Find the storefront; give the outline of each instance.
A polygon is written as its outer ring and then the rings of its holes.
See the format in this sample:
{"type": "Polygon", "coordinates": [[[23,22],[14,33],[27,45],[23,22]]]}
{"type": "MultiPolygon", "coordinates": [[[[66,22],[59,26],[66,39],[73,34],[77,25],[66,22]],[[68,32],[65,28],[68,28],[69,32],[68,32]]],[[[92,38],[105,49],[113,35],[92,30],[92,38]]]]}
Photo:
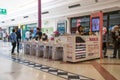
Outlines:
{"type": "Polygon", "coordinates": [[[12,29],[13,29],[19,26],[10,26],[9,29],[10,30],[8,31],[10,35],[12,33],[12,29]]]}
{"type": "MultiPolygon", "coordinates": [[[[107,29],[107,41],[109,44],[109,48],[112,48],[111,44],[112,46],[111,42],[112,43],[111,35],[111,31],[113,26],[116,25],[120,24],[120,11],[112,11],[114,12],[110,12],[104,13],[103,20],[103,27],[104,25],[107,29]]],[[[88,14],[87,16],[77,17],[75,17],[71,18],[70,22],[71,20],[70,28],[71,26],[71,33],[74,34],[75,34],[78,26],[81,25],[82,25],[83,28],[84,26],[84,32],[87,33],[89,32],[90,28],[90,17],[88,14]]]]}
{"type": "Polygon", "coordinates": [[[71,25],[71,33],[74,34],[76,33],[77,29],[78,26],[81,25],[84,27],[85,32],[88,32],[90,28],[90,16],[82,16],[84,17],[79,17],[71,18],[71,23],[70,21],[71,25]]]}
{"type": "Polygon", "coordinates": [[[28,31],[33,30],[35,32],[37,25],[37,23],[32,23],[34,24],[29,24],[23,25],[21,26],[22,30],[22,39],[25,40],[25,34],[28,29],[28,31]]]}
{"type": "Polygon", "coordinates": [[[60,20],[57,24],[57,30],[60,34],[61,35],[65,34],[67,31],[67,21],[65,20],[61,21],[60,20]]]}

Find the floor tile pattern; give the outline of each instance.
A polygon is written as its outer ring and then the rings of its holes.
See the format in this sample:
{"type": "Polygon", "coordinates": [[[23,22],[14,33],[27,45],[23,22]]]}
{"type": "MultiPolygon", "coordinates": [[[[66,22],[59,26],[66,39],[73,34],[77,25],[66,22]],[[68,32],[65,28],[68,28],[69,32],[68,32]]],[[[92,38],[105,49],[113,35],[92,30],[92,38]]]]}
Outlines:
{"type": "Polygon", "coordinates": [[[54,75],[57,76],[64,78],[68,80],[93,80],[93,79],[83,76],[72,73],[70,73],[66,71],[58,69],[44,65],[35,63],[31,61],[19,59],[19,58],[12,57],[12,60],[15,62],[20,63],[33,68],[46,72],[54,75]]]}
{"type": "Polygon", "coordinates": [[[29,67],[31,67],[35,69],[37,69],[44,72],[57,76],[63,78],[67,80],[95,80],[81,75],[79,75],[72,73],[62,70],[51,67],[44,65],[40,64],[30,61],[22,59],[18,57],[13,56],[11,57],[3,54],[2,56],[3,56],[17,63],[19,63],[25,65],[29,67]]]}

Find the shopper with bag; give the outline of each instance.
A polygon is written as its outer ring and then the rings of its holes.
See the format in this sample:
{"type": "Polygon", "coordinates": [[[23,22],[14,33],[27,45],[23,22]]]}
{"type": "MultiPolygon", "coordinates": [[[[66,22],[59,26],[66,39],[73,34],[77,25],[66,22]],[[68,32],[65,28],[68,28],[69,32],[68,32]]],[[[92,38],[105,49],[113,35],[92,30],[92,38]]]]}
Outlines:
{"type": "Polygon", "coordinates": [[[17,36],[15,32],[15,29],[13,29],[11,34],[10,35],[10,40],[12,44],[12,48],[11,53],[13,55],[15,55],[14,51],[16,46],[17,38],[17,36]]]}

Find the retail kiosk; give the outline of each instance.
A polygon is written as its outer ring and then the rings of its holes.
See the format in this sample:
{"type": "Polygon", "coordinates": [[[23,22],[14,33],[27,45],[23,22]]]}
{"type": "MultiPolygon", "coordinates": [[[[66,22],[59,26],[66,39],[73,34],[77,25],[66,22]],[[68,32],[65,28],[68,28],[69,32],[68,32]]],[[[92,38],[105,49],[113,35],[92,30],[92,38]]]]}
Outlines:
{"type": "Polygon", "coordinates": [[[69,35],[71,36],[67,36],[67,40],[66,51],[66,60],[71,62],[75,62],[87,60],[91,59],[100,58],[100,40],[98,36],[93,36],[95,35],[91,36],[87,36],[73,35],[69,35]]]}
{"type": "Polygon", "coordinates": [[[97,35],[83,36],[77,35],[73,35],[67,36],[67,40],[66,53],[66,61],[73,62],[75,62],[87,60],[99,58],[102,58],[102,34],[103,18],[103,14],[100,10],[100,12],[94,13],[91,14],[90,19],[90,28],[91,32],[93,32],[97,35]]]}
{"type": "Polygon", "coordinates": [[[43,42],[36,42],[34,45],[34,42],[29,43],[27,44],[31,45],[26,47],[25,51],[27,54],[27,52],[31,54],[35,54],[35,52],[37,56],[39,56],[43,55],[43,58],[50,57],[54,60],[61,58],[62,55],[62,57],[64,62],[68,61],[71,62],[75,62],[89,60],[91,59],[102,58],[102,32],[103,20],[103,16],[102,12],[97,12],[99,13],[95,13],[91,14],[90,23],[90,28],[91,32],[93,32],[97,34],[95,35],[70,35],[62,36],[55,38],[55,41],[51,42],[50,41],[45,43],[43,42]],[[61,48],[62,46],[63,50],[62,52],[61,50],[59,51],[63,54],[59,55],[60,54],[57,49],[57,48],[61,48]],[[30,48],[30,52],[29,50],[28,52],[29,48],[30,47],[30,48]],[[41,50],[37,50],[39,49],[41,48],[41,50]],[[33,49],[31,49],[31,48],[35,48],[33,49]],[[48,45],[48,50],[47,48],[48,45]],[[38,51],[35,51],[36,50],[38,51]],[[46,52],[47,51],[49,52],[46,52]]]}

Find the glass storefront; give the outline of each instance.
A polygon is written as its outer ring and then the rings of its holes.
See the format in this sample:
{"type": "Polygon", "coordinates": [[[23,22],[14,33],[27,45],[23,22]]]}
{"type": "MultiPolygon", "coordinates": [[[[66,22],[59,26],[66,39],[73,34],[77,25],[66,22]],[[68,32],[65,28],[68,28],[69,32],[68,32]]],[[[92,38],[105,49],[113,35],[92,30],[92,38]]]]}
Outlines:
{"type": "MultiPolygon", "coordinates": [[[[29,31],[32,30],[33,32],[35,32],[36,28],[37,28],[37,23],[33,23],[33,24],[26,24],[26,25],[23,25],[21,26],[22,27],[22,39],[25,40],[25,34],[27,30],[29,31]]],[[[34,34],[36,34],[34,33],[34,34]]]]}
{"type": "MultiPolygon", "coordinates": [[[[107,40],[110,46],[112,44],[111,31],[113,26],[116,25],[120,24],[120,11],[112,11],[114,12],[110,12],[104,13],[103,22],[103,27],[104,25],[107,29],[107,31],[108,37],[107,35],[107,40]]],[[[84,27],[85,32],[88,32],[90,28],[90,16],[81,16],[83,17],[79,17],[71,18],[70,22],[71,20],[71,33],[74,34],[75,34],[78,26],[81,25],[83,27],[84,27]]]]}
{"type": "Polygon", "coordinates": [[[75,34],[78,26],[81,25],[83,28],[84,26],[84,31],[87,32],[89,31],[90,27],[90,16],[83,16],[85,17],[81,17],[71,18],[71,33],[74,34],[75,34]]]}

